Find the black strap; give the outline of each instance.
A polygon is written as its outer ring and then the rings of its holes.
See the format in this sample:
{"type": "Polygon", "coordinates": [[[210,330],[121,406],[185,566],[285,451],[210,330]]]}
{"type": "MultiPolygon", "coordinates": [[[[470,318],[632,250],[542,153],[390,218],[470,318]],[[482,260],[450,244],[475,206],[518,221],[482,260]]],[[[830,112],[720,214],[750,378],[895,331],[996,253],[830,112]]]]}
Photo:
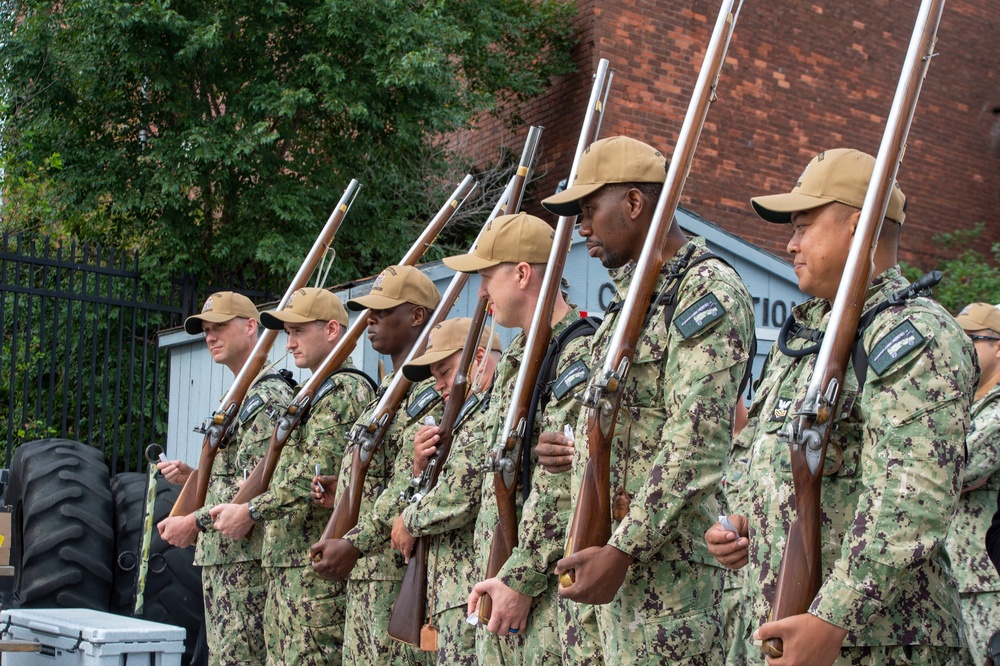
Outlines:
{"type": "MultiPolygon", "coordinates": [[[[929,294],[930,290],[941,281],[943,274],[939,271],[932,271],[922,276],[919,280],[892,294],[884,301],[864,312],[860,318],[856,335],[852,347],[851,359],[860,392],[866,381],[868,365],[868,353],[864,348],[863,337],[866,330],[873,322],[877,316],[889,308],[903,304],[917,297],[929,294]]],[[[807,328],[794,320],[794,314],[790,314],[781,327],[777,341],[780,351],[787,356],[797,358],[816,353],[820,348],[825,332],[807,328]],[[798,350],[788,348],[787,341],[794,337],[811,340],[815,343],[798,350]]]]}
{"type": "MultiPolygon", "coordinates": [[[[531,441],[537,414],[544,410],[550,400],[557,366],[563,351],[570,342],[582,336],[592,336],[600,325],[601,319],[589,316],[577,319],[552,340],[544,358],[535,384],[533,388],[526,419],[525,435],[526,441],[531,441]]],[[[521,480],[522,498],[526,501],[531,489],[532,457],[530,451],[522,451],[521,460],[521,480]]]]}
{"type": "Polygon", "coordinates": [[[275,379],[282,381],[290,388],[294,388],[296,384],[293,373],[287,369],[280,369],[275,372],[267,374],[260,378],[257,383],[260,383],[268,380],[275,379]]]}

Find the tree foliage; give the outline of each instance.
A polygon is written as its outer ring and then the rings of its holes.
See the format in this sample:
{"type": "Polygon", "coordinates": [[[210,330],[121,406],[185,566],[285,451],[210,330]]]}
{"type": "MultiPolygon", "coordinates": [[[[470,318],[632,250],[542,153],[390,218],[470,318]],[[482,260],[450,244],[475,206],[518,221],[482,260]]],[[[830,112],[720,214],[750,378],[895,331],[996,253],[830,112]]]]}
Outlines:
{"type": "MultiPolygon", "coordinates": [[[[942,271],[943,278],[932,294],[951,313],[956,314],[969,303],[980,302],[1000,304],[1000,244],[994,243],[988,253],[980,252],[983,245],[980,239],[985,225],[980,222],[970,229],[964,229],[934,235],[934,243],[945,249],[961,249],[957,256],[939,261],[932,269],[942,271]]],[[[921,268],[904,265],[904,274],[911,280],[918,279],[924,272],[921,268]]]]}
{"type": "Polygon", "coordinates": [[[338,237],[333,280],[350,279],[396,261],[473,161],[496,157],[452,155],[445,134],[469,124],[479,113],[514,113],[519,101],[543,91],[551,76],[569,71],[573,6],[560,0],[251,0],[73,0],[0,0],[0,51],[4,68],[0,75],[0,165],[3,169],[4,228],[35,229],[141,249],[163,272],[204,274],[213,265],[237,266],[285,279],[295,269],[352,176],[364,187],[338,237]]]}

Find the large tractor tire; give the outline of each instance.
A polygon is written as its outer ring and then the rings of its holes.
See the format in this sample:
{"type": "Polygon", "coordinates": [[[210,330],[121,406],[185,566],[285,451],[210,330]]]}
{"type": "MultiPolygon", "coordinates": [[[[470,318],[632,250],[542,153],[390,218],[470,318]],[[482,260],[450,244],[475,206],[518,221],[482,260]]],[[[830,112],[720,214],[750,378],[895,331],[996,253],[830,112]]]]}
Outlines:
{"type": "MultiPolygon", "coordinates": [[[[194,548],[175,548],[161,539],[155,525],[168,515],[181,489],[158,476],[142,615],[135,616],[146,620],[184,627],[186,631],[185,650],[182,660],[183,666],[196,666],[207,663],[207,652],[204,647],[204,617],[200,569],[193,564],[194,548]]],[[[133,615],[140,562],[146,505],[147,475],[139,473],[120,473],[110,482],[114,498],[116,539],[115,580],[112,611],[124,615],[133,615]]]]}
{"type": "Polygon", "coordinates": [[[11,483],[6,495],[7,502],[13,506],[11,563],[15,568],[13,597],[8,605],[26,608],[84,608],[107,611],[111,595],[112,575],[111,566],[114,539],[109,473],[102,452],[83,443],[61,439],[49,439],[22,444],[14,454],[11,467],[11,483]]]}

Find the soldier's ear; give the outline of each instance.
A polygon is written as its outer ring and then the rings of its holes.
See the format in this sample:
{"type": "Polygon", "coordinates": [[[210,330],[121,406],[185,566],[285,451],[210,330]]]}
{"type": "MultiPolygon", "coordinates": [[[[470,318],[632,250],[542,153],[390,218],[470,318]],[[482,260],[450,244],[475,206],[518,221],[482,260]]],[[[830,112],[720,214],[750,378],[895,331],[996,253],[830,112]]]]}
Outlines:
{"type": "Polygon", "coordinates": [[[335,320],[329,320],[324,327],[327,339],[331,342],[336,341],[341,330],[341,326],[339,322],[335,320]]]}
{"type": "Polygon", "coordinates": [[[416,305],[411,305],[411,312],[410,316],[411,322],[411,326],[416,327],[422,327],[429,316],[427,309],[422,306],[416,305]]]}

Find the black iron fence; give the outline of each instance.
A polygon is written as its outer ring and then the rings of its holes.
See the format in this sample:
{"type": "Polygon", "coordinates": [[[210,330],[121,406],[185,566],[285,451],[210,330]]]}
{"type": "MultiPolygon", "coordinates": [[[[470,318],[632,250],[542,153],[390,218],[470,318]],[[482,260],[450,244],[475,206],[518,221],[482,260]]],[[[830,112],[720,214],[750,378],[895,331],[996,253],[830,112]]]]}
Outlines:
{"type": "Polygon", "coordinates": [[[151,284],[140,279],[138,254],[95,245],[60,242],[43,237],[4,234],[0,246],[0,319],[4,325],[0,358],[0,427],[6,436],[4,467],[9,466],[13,450],[22,442],[49,437],[64,437],[85,442],[104,450],[113,471],[142,469],[142,452],[148,443],[165,441],[167,413],[167,353],[157,348],[157,331],[180,325],[192,302],[191,286],[167,280],[151,284]]]}

